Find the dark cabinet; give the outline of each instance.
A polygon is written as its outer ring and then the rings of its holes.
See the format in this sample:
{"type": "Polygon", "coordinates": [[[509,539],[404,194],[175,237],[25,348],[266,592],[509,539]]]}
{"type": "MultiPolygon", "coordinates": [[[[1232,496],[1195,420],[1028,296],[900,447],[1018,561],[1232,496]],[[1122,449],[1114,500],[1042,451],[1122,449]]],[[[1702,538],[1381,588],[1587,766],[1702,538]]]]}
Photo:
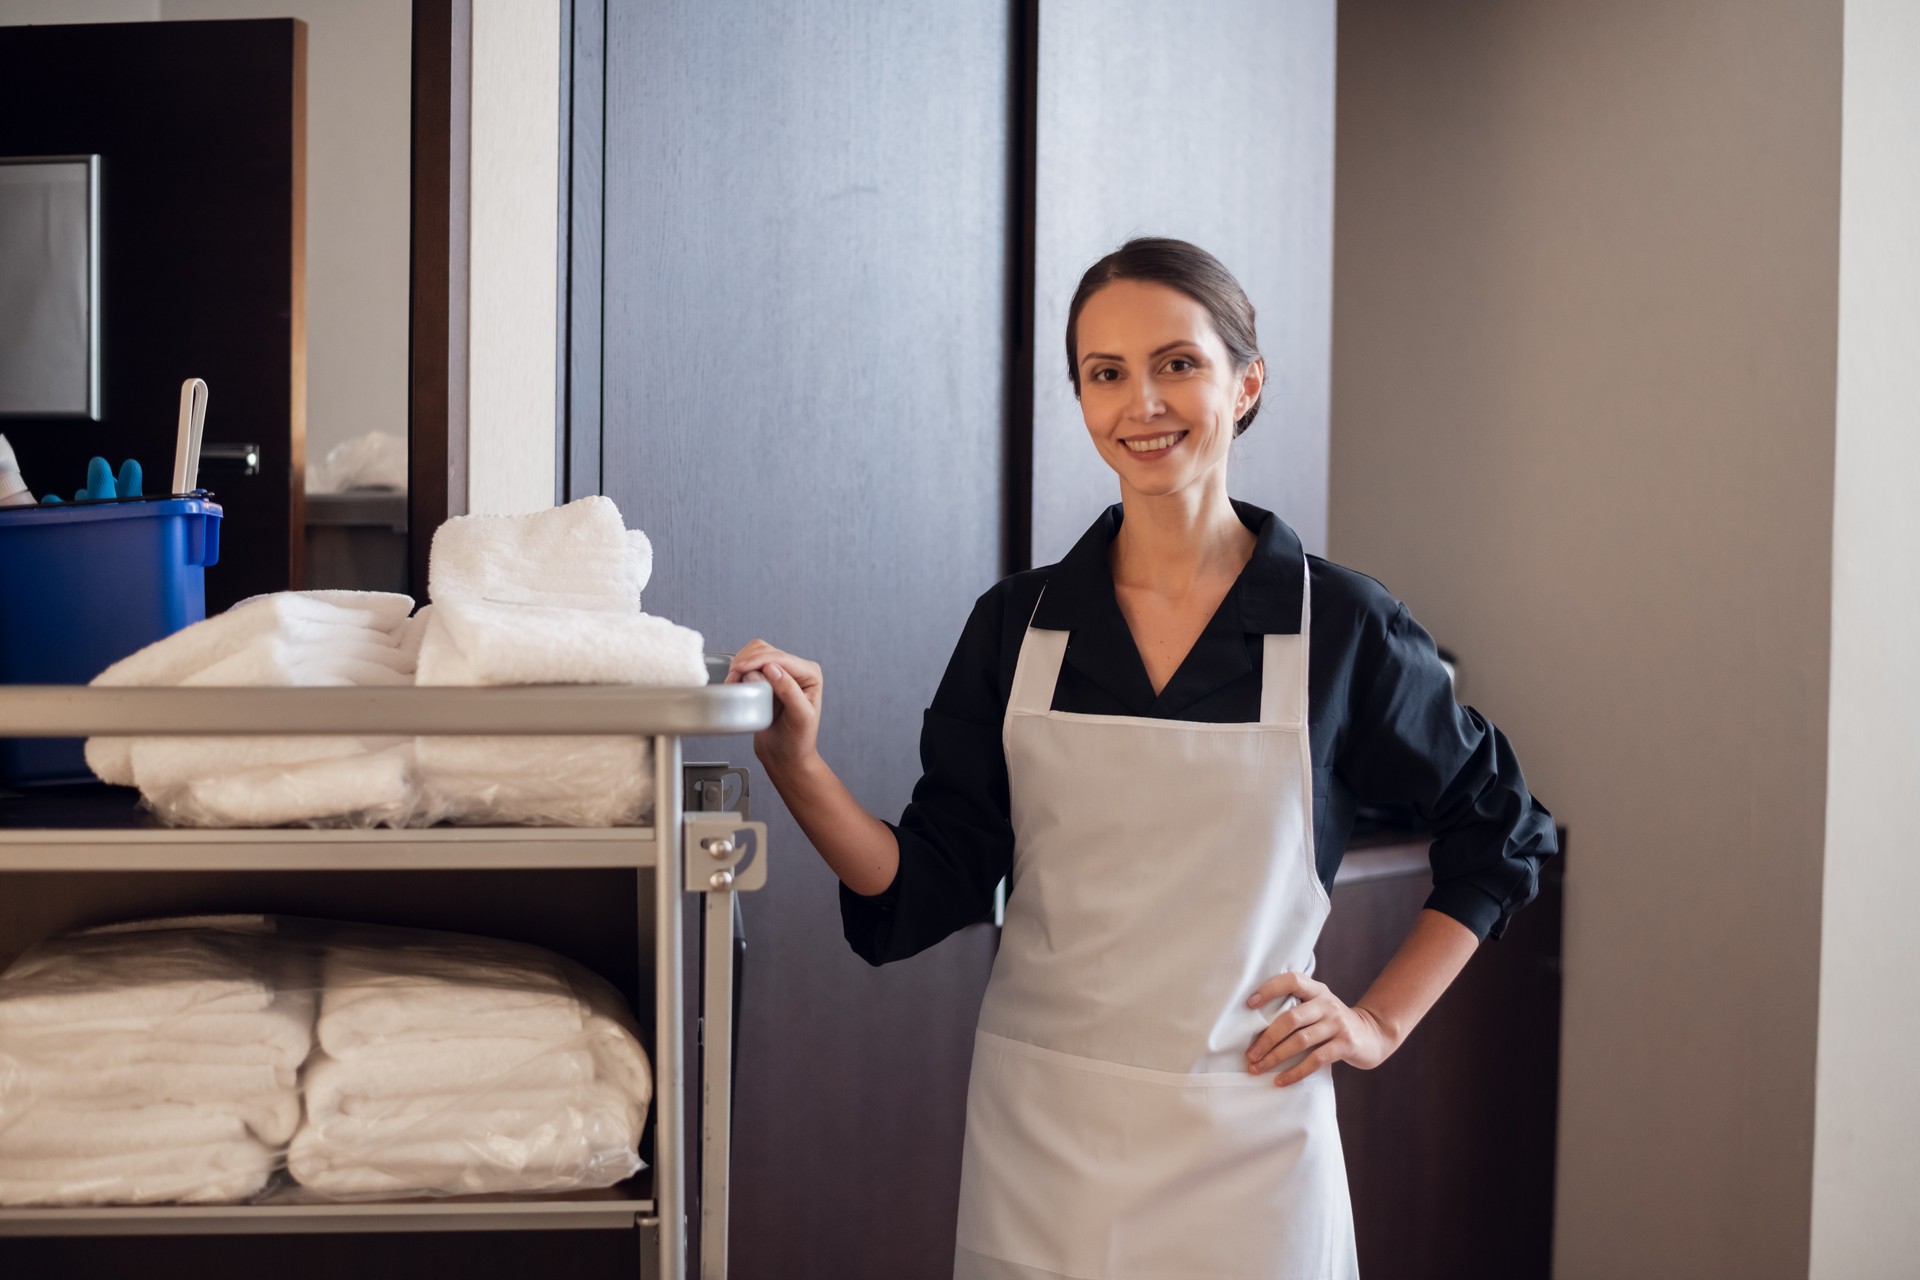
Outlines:
{"type": "MultiPolygon", "coordinates": [[[[1560,1019],[1562,861],[1558,856],[1544,866],[1538,899],[1515,916],[1501,941],[1486,943],[1396,1054],[1371,1072],[1335,1066],[1339,1117],[1354,1207],[1361,1271],[1366,1280],[1537,1280],[1550,1274],[1560,1019]]],[[[1343,864],[1317,954],[1318,975],[1344,999],[1356,1000],[1398,948],[1431,889],[1424,838],[1389,832],[1356,839],[1343,864]]]]}

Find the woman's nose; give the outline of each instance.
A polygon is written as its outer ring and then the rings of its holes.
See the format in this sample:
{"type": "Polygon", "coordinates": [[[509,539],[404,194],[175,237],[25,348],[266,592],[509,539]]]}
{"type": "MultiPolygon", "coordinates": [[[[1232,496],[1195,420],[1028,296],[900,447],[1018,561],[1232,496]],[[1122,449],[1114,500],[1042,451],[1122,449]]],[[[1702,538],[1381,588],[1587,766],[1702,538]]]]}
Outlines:
{"type": "Polygon", "coordinates": [[[1151,378],[1140,378],[1134,382],[1128,410],[1132,416],[1144,420],[1148,420],[1159,415],[1164,409],[1164,404],[1158,394],[1156,385],[1151,378]]]}

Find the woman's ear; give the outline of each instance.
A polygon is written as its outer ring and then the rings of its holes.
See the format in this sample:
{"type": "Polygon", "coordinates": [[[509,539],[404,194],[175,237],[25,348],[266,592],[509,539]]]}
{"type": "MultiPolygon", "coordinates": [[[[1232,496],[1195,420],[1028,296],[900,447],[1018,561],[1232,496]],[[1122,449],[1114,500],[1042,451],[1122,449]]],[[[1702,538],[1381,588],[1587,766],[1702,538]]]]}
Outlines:
{"type": "Polygon", "coordinates": [[[1240,384],[1234,415],[1237,420],[1242,417],[1258,402],[1264,383],[1265,371],[1263,359],[1255,358],[1240,375],[1240,384]]]}

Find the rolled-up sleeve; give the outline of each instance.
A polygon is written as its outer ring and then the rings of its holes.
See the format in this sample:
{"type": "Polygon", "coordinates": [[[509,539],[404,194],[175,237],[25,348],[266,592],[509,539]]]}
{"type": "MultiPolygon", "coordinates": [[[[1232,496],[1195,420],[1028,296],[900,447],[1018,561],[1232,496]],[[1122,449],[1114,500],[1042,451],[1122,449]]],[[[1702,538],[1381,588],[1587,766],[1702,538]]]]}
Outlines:
{"type": "Polygon", "coordinates": [[[1358,648],[1349,731],[1335,767],[1360,802],[1412,808],[1435,834],[1430,856],[1435,886],[1425,905],[1460,922],[1481,938],[1500,938],[1513,914],[1536,896],[1541,861],[1559,851],[1551,813],[1531,795],[1508,738],[1479,712],[1458,702],[1430,635],[1397,603],[1366,623],[1358,648]]]}
{"type": "Polygon", "coordinates": [[[990,917],[995,887],[1011,866],[1013,845],[1006,764],[1001,738],[1002,698],[999,689],[1002,600],[997,589],[979,598],[925,716],[920,739],[922,775],[898,823],[888,823],[899,846],[899,864],[893,884],[877,895],[862,896],[841,884],[840,901],[844,936],[855,952],[874,966],[912,956],[962,928],[990,917]]]}

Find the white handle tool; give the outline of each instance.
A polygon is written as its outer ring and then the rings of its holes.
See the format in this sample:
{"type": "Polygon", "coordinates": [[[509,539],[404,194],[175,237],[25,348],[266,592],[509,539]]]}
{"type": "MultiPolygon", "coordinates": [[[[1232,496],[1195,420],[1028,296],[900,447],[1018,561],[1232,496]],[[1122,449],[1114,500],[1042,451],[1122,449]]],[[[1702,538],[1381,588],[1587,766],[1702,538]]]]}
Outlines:
{"type": "Polygon", "coordinates": [[[197,482],[197,473],[201,454],[205,414],[208,397],[207,384],[198,377],[185,380],[181,387],[175,459],[171,493],[182,494],[191,492],[197,482]]]}

